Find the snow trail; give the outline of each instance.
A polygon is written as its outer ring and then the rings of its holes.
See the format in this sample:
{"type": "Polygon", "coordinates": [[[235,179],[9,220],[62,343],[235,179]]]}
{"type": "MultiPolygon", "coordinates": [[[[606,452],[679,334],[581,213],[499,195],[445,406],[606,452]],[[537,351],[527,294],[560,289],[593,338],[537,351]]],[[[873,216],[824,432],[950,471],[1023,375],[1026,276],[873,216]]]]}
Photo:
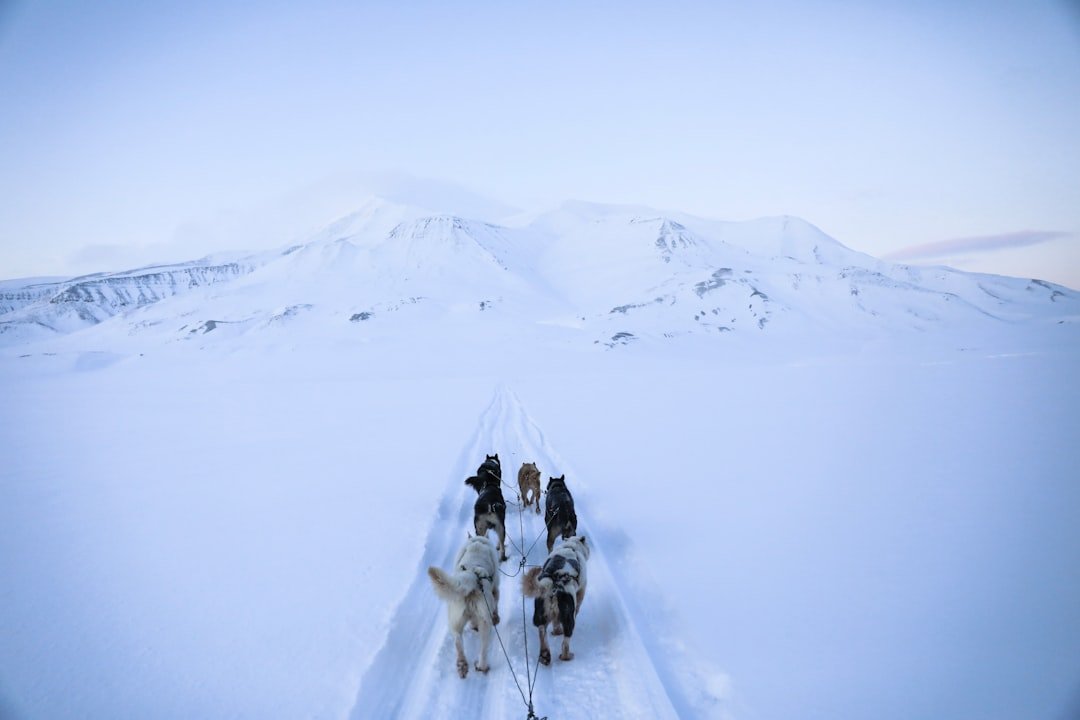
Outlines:
{"type": "MultiPolygon", "coordinates": [[[[634,613],[605,557],[603,532],[589,525],[589,508],[583,505],[586,483],[567,472],[568,485],[574,494],[580,533],[588,537],[591,547],[588,588],[571,646],[576,658],[568,663],[556,659],[559,639],[554,637],[552,665],[537,668],[538,638],[531,621],[533,600],[525,599],[523,628],[518,548],[527,552],[528,565],[541,565],[546,556],[543,515],[527,510],[519,515],[516,481],[518,468],[525,462],[535,462],[542,472],[542,485],[567,469],[511,391],[501,385],[449,478],[413,582],[396,610],[385,640],[364,676],[350,717],[356,720],[375,718],[527,717],[527,709],[521,694],[528,696],[528,677],[536,671],[533,701],[536,717],[677,718],[676,706],[683,706],[678,689],[664,684],[665,673],[648,654],[651,643],[638,631],[634,613]],[[455,674],[453,640],[448,632],[445,605],[435,596],[425,571],[429,564],[447,568],[472,527],[472,506],[476,494],[463,483],[487,453],[497,452],[502,463],[507,512],[507,560],[502,566],[499,633],[513,667],[513,674],[495,636],[491,641],[488,675],[471,670],[464,680],[455,674]]],[[[479,643],[475,633],[466,630],[465,649],[470,662],[476,659],[479,643]]]]}

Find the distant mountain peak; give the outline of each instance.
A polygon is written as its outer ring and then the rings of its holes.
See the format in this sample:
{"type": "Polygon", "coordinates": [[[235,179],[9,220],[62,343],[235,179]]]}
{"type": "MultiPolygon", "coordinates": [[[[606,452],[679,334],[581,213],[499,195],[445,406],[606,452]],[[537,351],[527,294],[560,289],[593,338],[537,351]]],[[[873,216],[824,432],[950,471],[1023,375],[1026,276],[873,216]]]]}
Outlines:
{"type": "Polygon", "coordinates": [[[660,216],[656,217],[636,217],[629,220],[630,224],[645,225],[655,229],[656,236],[653,243],[663,262],[669,263],[681,253],[692,252],[701,248],[707,247],[707,243],[697,236],[682,223],[667,217],[660,216]]]}

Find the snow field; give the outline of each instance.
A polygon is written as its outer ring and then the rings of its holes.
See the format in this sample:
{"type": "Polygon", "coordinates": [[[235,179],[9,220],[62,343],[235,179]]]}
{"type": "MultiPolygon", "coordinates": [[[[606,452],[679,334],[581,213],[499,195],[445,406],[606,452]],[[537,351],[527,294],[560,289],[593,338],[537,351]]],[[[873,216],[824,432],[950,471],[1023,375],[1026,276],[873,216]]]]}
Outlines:
{"type": "MultiPolygon", "coordinates": [[[[541,669],[534,699],[540,715],[577,718],[572,702],[596,715],[763,718],[1058,717],[1074,693],[1080,665],[1078,492],[1076,349],[869,349],[861,354],[745,351],[724,356],[687,342],[683,353],[523,352],[506,342],[463,363],[436,352],[378,353],[355,347],[128,356],[112,353],[2,358],[0,434],[0,620],[0,704],[12,717],[360,717],[371,708],[452,716],[458,707],[511,717],[525,709],[496,645],[488,676],[455,677],[445,613],[423,571],[449,562],[470,525],[472,494],[462,483],[486,452],[499,451],[510,484],[521,461],[535,460],[546,475],[565,470],[595,552],[572,661],[541,669]]],[[[500,628],[520,677],[525,660],[518,585],[504,578],[500,628]]],[[[532,515],[525,537],[538,535],[543,521],[532,515]]],[[[542,561],[542,540],[528,559],[542,561]]],[[[527,628],[532,660],[536,631],[527,628]]]]}

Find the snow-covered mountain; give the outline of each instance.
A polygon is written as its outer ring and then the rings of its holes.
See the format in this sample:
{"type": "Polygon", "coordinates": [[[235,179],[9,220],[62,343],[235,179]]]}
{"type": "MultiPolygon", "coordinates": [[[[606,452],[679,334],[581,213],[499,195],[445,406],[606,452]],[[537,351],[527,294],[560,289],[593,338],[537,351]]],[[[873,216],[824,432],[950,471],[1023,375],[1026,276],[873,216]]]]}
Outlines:
{"type": "Polygon", "coordinates": [[[139,309],[196,288],[230,281],[251,271],[259,263],[255,255],[234,260],[209,258],[176,265],[153,266],[115,273],[101,273],[68,279],[30,282],[7,281],[0,289],[0,338],[19,341],[83,329],[118,315],[125,316],[139,309]]]}
{"type": "Polygon", "coordinates": [[[502,226],[375,199],[298,244],[267,253],[206,258],[187,263],[57,280],[6,281],[0,288],[0,342],[9,345],[74,333],[91,341],[104,332],[169,341],[197,336],[205,342],[289,323],[294,329],[317,323],[320,332],[355,336],[359,322],[383,335],[415,331],[415,322],[439,326],[449,317],[502,317],[510,327],[561,326],[574,341],[612,347],[640,341],[656,342],[687,335],[815,335],[839,331],[865,335],[1016,323],[1072,323],[1080,313],[1080,293],[1045,282],[967,273],[945,268],[919,268],[885,262],[849,249],[809,223],[789,216],[744,222],[720,222],[637,207],[568,202],[553,211],[519,217],[502,226]],[[228,326],[233,331],[205,337],[228,326]]]}

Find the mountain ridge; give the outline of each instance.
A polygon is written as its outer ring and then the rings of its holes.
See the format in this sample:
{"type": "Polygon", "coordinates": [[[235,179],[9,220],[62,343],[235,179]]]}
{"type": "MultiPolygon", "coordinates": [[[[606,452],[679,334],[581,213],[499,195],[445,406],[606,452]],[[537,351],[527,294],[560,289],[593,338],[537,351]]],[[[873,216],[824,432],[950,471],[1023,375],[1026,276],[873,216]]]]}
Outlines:
{"type": "MultiPolygon", "coordinates": [[[[191,327],[178,319],[204,315],[204,335],[228,322],[248,328],[307,322],[304,318],[320,318],[320,327],[331,334],[356,332],[356,317],[385,319],[389,307],[414,313],[414,322],[439,324],[442,316],[460,321],[469,314],[497,310],[520,327],[573,324],[576,338],[603,345],[692,334],[854,332],[859,333],[922,332],[988,323],[1056,322],[1073,325],[1080,310],[1080,294],[1052,283],[967,273],[949,268],[920,268],[887,262],[849,248],[807,221],[788,215],[738,222],[723,222],[635,206],[572,202],[501,225],[372,198],[300,242],[268,252],[216,254],[197,260],[41,282],[9,280],[0,284],[0,345],[15,345],[67,335],[107,324],[133,336],[155,327],[169,338],[191,327]]],[[[401,332],[417,329],[407,322],[401,332]]]]}

